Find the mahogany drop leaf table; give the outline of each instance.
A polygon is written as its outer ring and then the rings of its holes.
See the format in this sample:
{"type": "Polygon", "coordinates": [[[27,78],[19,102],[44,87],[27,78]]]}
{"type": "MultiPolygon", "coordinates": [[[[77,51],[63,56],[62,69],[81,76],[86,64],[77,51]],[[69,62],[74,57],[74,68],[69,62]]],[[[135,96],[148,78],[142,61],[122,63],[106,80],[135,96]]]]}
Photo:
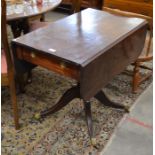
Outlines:
{"type": "Polygon", "coordinates": [[[104,86],[118,74],[124,70],[126,66],[135,61],[140,54],[143,48],[147,30],[147,23],[145,20],[137,18],[122,17],[111,14],[110,13],[93,9],[86,9],[84,11],[74,14],[56,22],[50,24],[46,27],[37,30],[13,40],[12,42],[12,46],[15,57],[20,60],[21,63],[25,61],[41,66],[60,74],[74,79],[77,81],[77,85],[66,91],[56,105],[44,111],[39,114],[43,117],[58,111],[75,98],[81,98],[84,102],[84,107],[88,128],[88,132],[92,140],[93,136],[93,130],[91,112],[91,105],[90,100],[93,96],[106,106],[123,109],[123,105],[111,102],[101,90],[104,86]]]}

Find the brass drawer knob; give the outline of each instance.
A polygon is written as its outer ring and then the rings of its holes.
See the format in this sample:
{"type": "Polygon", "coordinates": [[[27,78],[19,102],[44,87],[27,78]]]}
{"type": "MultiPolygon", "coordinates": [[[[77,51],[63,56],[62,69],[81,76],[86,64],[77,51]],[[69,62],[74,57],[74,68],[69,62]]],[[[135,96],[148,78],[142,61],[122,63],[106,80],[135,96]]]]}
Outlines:
{"type": "Polygon", "coordinates": [[[63,61],[61,64],[60,62],[60,66],[62,69],[66,68],[66,65],[63,61]]]}
{"type": "Polygon", "coordinates": [[[32,52],[31,55],[32,58],[35,58],[36,56],[36,54],[32,52]]]}

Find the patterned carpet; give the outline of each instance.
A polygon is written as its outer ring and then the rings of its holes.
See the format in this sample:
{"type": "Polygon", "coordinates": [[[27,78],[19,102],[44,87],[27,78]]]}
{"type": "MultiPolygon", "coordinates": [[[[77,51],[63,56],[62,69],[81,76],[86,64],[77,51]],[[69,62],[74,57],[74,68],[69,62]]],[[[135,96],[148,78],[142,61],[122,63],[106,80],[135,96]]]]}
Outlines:
{"type": "MultiPolygon", "coordinates": [[[[18,94],[18,103],[20,111],[20,116],[21,130],[15,131],[13,123],[12,110],[9,92],[8,88],[2,88],[2,155],[15,155],[20,154],[41,155],[76,155],[80,155],[89,154],[90,151],[92,154],[96,154],[102,150],[109,139],[114,129],[124,114],[125,112],[110,108],[105,107],[95,99],[92,99],[92,110],[93,120],[95,132],[95,136],[97,144],[96,147],[91,147],[87,131],[82,101],[78,99],[74,100],[68,105],[60,111],[43,119],[39,122],[33,119],[33,115],[38,112],[47,108],[56,103],[56,102],[67,89],[70,88],[75,81],[65,78],[40,67],[33,70],[33,82],[26,86],[26,94],[18,94]]],[[[103,90],[110,98],[110,99],[123,104],[131,106],[137,98],[147,86],[151,83],[152,79],[151,78],[141,85],[137,94],[132,94],[130,85],[131,81],[131,77],[125,74],[120,74],[113,79],[103,90]]]]}

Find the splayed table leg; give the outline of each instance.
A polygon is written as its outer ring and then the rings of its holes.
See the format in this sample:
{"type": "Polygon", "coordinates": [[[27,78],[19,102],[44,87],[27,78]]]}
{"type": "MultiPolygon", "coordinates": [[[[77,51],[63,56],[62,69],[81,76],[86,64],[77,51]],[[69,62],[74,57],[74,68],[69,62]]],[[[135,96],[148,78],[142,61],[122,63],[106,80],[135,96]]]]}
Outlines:
{"type": "Polygon", "coordinates": [[[105,95],[103,91],[99,91],[95,96],[96,99],[106,106],[107,106],[118,109],[122,109],[126,111],[127,112],[129,112],[129,107],[122,105],[121,104],[110,101],[110,99],[105,95]]]}
{"type": "Polygon", "coordinates": [[[41,112],[40,116],[43,117],[48,116],[46,115],[52,114],[60,110],[65,106],[71,101],[75,98],[80,98],[80,95],[79,86],[74,86],[76,87],[73,87],[66,91],[62,97],[60,99],[57,104],[46,110],[42,112],[41,112]]]}

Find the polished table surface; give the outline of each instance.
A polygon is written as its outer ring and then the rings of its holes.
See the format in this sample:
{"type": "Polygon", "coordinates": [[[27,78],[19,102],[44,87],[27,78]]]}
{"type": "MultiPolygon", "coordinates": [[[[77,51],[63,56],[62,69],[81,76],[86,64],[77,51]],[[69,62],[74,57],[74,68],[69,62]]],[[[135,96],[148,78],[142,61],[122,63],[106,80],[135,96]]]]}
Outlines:
{"type": "Polygon", "coordinates": [[[87,9],[80,13],[72,15],[68,17],[53,23],[46,27],[35,31],[16,39],[16,43],[33,48],[42,52],[47,53],[65,60],[65,61],[82,66],[86,66],[89,62],[96,58],[97,56],[102,54],[116,44],[128,36],[141,27],[147,23],[142,19],[132,18],[118,17],[105,12],[91,9],[87,9]],[[53,52],[49,49],[54,49],[54,52],[53,52]]]}
{"type": "Polygon", "coordinates": [[[106,105],[110,105],[111,107],[122,108],[124,107],[121,105],[117,105],[109,100],[101,90],[107,84],[118,74],[124,70],[126,66],[135,61],[143,49],[147,30],[147,22],[142,19],[117,16],[106,12],[93,9],[87,9],[79,13],[75,14],[50,24],[46,27],[37,30],[13,40],[12,45],[15,55],[18,59],[27,61],[34,64],[39,65],[62,75],[76,79],[78,84],[66,92],[55,106],[46,111],[41,114],[43,116],[58,111],[73,99],[78,97],[84,100],[88,127],[90,137],[92,137],[92,126],[90,104],[90,100],[93,96],[106,105]]]}
{"type": "Polygon", "coordinates": [[[62,0],[43,0],[43,4],[41,5],[37,5],[36,2],[32,3],[30,2],[32,1],[24,1],[20,4],[16,3],[18,4],[8,4],[7,7],[7,21],[9,21],[21,19],[30,17],[38,15],[43,14],[55,8],[60,4],[62,0]]]}

